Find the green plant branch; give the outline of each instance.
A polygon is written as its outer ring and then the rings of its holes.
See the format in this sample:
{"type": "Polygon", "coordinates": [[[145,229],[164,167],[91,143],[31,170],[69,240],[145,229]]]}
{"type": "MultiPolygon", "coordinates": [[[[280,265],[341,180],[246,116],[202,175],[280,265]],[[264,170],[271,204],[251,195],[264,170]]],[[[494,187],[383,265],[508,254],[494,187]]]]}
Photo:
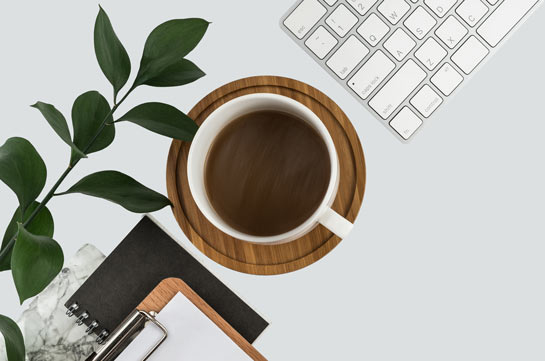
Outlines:
{"type": "MultiPolygon", "coordinates": [[[[46,195],[39,205],[31,214],[27,220],[23,222],[23,226],[27,227],[39,213],[56,194],[55,193],[66,178],[82,158],[78,158],[74,163],[69,165],[46,195]]],[[[86,154],[108,124],[108,120],[114,113],[122,103],[123,103],[136,87],[132,86],[122,99],[119,102],[115,103],[110,111],[104,119],[101,125],[85,149],[81,151],[86,154]]],[[[15,245],[17,234],[15,234],[4,248],[0,252],[0,262],[5,258],[15,245]]]]}
{"type": "MultiPolygon", "coordinates": [[[[160,209],[170,204],[168,198],[144,186],[125,174],[114,171],[103,171],[86,176],[64,193],[58,191],[77,164],[90,153],[97,152],[107,147],[115,139],[115,130],[107,127],[116,123],[114,114],[131,93],[140,85],[159,87],[170,87],[188,84],[206,75],[194,64],[185,58],[201,41],[210,23],[203,19],[194,18],[170,20],[156,27],[146,40],[139,70],[131,87],[127,83],[131,74],[131,59],[115,32],[107,15],[101,7],[95,23],[94,34],[95,54],[101,70],[113,87],[113,106],[108,110],[107,101],[97,92],[88,92],[81,95],[75,100],[72,114],[74,129],[72,133],[64,115],[51,104],[39,102],[34,105],[41,113],[58,136],[71,147],[71,157],[66,168],[46,194],[43,184],[47,178],[45,164],[33,145],[24,138],[14,137],[6,142],[5,149],[11,158],[0,157],[2,182],[7,184],[16,194],[20,204],[15,217],[9,224],[7,234],[9,242],[0,251],[0,261],[10,261],[14,280],[21,302],[35,295],[46,287],[61,269],[64,258],[61,247],[51,238],[53,234],[53,218],[46,206],[53,198],[61,194],[81,193],[109,200],[133,212],[142,213],[160,209]],[[42,252],[41,242],[54,246],[48,252],[42,252]],[[21,200],[31,199],[32,211],[25,209],[29,205],[21,200]],[[35,235],[27,232],[35,227],[41,233],[35,235]],[[36,199],[40,192],[45,194],[39,204],[36,199]],[[99,114],[106,113],[106,117],[101,122],[99,114]],[[129,88],[122,97],[119,90],[129,88]],[[12,166],[12,160],[21,163],[16,167],[12,166]],[[94,105],[96,111],[92,114],[88,114],[94,105]],[[18,183],[21,187],[9,186],[18,183]],[[15,247],[17,252],[10,256],[15,247]]],[[[190,141],[199,128],[190,118],[179,110],[167,104],[153,102],[142,104],[130,110],[121,120],[132,122],[157,134],[184,141],[190,141]]],[[[5,338],[9,361],[24,360],[25,356],[24,338],[17,324],[10,319],[0,315],[0,332],[5,338]]]]}

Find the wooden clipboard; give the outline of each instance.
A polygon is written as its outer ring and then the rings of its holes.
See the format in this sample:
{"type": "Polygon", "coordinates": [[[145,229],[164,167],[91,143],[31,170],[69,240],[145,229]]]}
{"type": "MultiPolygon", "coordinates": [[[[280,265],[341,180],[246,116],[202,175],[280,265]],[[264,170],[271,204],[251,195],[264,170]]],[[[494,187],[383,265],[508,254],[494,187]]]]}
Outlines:
{"type": "Polygon", "coordinates": [[[248,355],[255,361],[267,361],[267,359],[262,355],[215,311],[183,281],[177,278],[169,278],[164,280],[137,306],[137,310],[149,312],[160,312],[174,297],[178,292],[182,293],[189,300],[228,336],[248,355]]]}

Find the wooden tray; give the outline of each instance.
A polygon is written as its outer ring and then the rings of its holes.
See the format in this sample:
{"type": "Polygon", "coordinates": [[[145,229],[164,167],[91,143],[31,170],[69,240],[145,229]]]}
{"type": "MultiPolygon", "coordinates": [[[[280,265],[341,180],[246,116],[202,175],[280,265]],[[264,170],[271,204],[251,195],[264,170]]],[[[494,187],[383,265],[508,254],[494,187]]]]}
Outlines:
{"type": "Polygon", "coordinates": [[[188,299],[229,337],[248,355],[254,360],[259,361],[267,361],[263,355],[262,355],[212,308],[201,298],[184,282],[180,279],[176,278],[169,278],[162,281],[137,307],[138,310],[149,312],[160,312],[174,297],[178,292],[182,293],[188,299]]]}
{"type": "MultiPolygon", "coordinates": [[[[280,274],[294,271],[310,265],[328,254],[342,240],[320,225],[306,235],[289,243],[277,245],[262,245],[250,243],[230,237],[213,226],[198,209],[191,195],[188,184],[186,168],[190,143],[174,140],[171,146],[168,158],[167,171],[167,185],[169,198],[173,204],[173,212],[181,228],[192,243],[208,257],[224,266],[237,271],[253,274],[268,275],[280,274]]],[[[300,102],[312,110],[324,123],[331,134],[338,153],[340,164],[340,180],[339,191],[332,208],[352,222],[355,221],[363,200],[366,176],[364,154],[356,132],[351,123],[344,113],[331,99],[311,86],[292,79],[268,76],[261,76],[238,80],[223,86],[209,94],[192,109],[189,115],[199,125],[216,109],[223,104],[239,96],[255,93],[274,93],[287,96],[300,102]]]]}

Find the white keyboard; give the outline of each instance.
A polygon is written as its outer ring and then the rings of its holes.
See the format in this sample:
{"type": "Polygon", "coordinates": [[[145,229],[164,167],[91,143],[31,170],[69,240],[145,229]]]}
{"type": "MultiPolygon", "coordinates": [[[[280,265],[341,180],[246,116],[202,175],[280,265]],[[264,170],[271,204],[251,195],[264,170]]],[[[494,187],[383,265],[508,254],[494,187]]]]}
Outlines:
{"type": "Polygon", "coordinates": [[[541,4],[542,0],[303,0],[297,2],[281,21],[283,29],[385,125],[404,142],[409,141],[425,123],[497,49],[502,42],[541,4]]]}

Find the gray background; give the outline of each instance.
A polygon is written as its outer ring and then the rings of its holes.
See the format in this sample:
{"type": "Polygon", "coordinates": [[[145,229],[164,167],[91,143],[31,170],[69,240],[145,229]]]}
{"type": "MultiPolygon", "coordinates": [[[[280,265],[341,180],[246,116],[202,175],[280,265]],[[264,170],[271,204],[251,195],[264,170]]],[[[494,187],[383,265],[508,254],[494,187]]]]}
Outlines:
{"type": "MultiPolygon", "coordinates": [[[[179,229],[169,208],[154,214],[202,262],[272,322],[270,327],[254,345],[270,360],[522,360],[545,360],[545,291],[543,284],[545,272],[544,187],[545,122],[543,111],[545,9],[540,9],[484,68],[409,145],[401,144],[279,29],[278,20],[295,0],[254,1],[117,1],[102,1],[136,68],[146,36],[158,24],[170,18],[203,17],[213,22],[203,42],[190,56],[209,76],[191,85],[174,89],[142,88],[136,91],[118,114],[143,101],[167,101],[186,111],[213,89],[241,77],[269,74],[291,77],[311,84],[331,96],[350,117],[360,136],[367,160],[368,182],[364,204],[353,233],[323,260],[295,273],[272,277],[247,276],[221,267],[200,254],[179,229]]],[[[0,93],[0,143],[13,136],[24,136],[36,146],[48,164],[48,188],[66,166],[69,150],[30,105],[39,100],[53,103],[68,116],[74,98],[85,91],[95,89],[111,98],[110,86],[95,62],[91,33],[98,8],[97,1],[37,1],[19,0],[0,4],[0,93]]],[[[108,254],[141,217],[101,200],[76,195],[54,199],[49,206],[56,220],[56,236],[68,259],[78,248],[89,241],[108,254]]],[[[106,169],[122,170],[149,186],[166,194],[165,167],[170,141],[129,124],[121,124],[113,146],[81,163],[65,183],[69,185],[90,172],[106,169]]],[[[0,273],[0,312],[16,318],[21,311],[10,273],[0,273]]],[[[15,196],[4,186],[0,186],[0,223],[4,228],[17,205],[15,196]]]]}

